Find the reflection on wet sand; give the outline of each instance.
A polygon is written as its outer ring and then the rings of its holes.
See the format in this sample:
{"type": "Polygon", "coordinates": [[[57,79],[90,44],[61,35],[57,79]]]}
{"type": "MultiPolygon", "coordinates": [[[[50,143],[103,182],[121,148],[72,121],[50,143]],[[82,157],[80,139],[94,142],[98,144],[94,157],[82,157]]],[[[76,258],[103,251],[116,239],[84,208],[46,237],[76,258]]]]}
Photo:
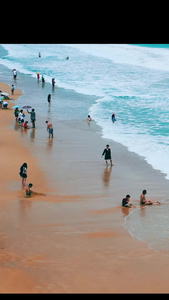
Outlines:
{"type": "Polygon", "coordinates": [[[103,179],[104,186],[107,187],[109,186],[111,176],[112,170],[112,166],[108,167],[110,166],[108,166],[107,165],[105,169],[102,177],[103,179]]]}

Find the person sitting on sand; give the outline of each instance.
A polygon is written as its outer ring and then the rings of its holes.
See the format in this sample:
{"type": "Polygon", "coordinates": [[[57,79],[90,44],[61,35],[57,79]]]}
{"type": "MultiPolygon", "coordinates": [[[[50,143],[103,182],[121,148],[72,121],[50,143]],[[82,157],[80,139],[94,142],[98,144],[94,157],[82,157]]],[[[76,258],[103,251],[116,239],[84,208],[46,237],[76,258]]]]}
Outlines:
{"type": "Polygon", "coordinates": [[[44,196],[47,195],[43,193],[39,193],[31,190],[31,189],[33,185],[34,184],[30,183],[29,182],[28,187],[25,188],[25,192],[26,196],[32,197],[30,196],[35,195],[40,195],[44,196]]]}
{"type": "Polygon", "coordinates": [[[132,207],[132,204],[129,204],[130,199],[130,195],[126,195],[125,199],[124,197],[122,201],[122,206],[125,207],[130,207],[128,208],[132,207]]]}
{"type": "Polygon", "coordinates": [[[160,202],[158,201],[146,200],[145,196],[147,193],[146,189],[145,191],[144,189],[140,197],[140,205],[149,205],[156,204],[160,204],[160,202]]]}
{"type": "Polygon", "coordinates": [[[24,129],[29,129],[30,128],[28,124],[28,121],[25,121],[24,125],[24,129]]]}

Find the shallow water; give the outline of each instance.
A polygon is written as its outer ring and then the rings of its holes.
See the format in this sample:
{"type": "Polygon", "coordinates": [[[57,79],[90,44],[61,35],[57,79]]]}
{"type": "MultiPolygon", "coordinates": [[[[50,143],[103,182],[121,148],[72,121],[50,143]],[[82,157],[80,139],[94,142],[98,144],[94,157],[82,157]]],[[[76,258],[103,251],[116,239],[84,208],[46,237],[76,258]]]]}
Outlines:
{"type": "MultiPolygon", "coordinates": [[[[168,156],[169,144],[168,132],[169,124],[168,114],[169,110],[168,86],[169,78],[168,74],[169,68],[169,51],[168,46],[159,48],[153,47],[142,47],[130,45],[53,45],[27,45],[4,45],[10,54],[1,46],[0,51],[1,58],[0,79],[23,90],[24,94],[16,103],[20,105],[30,105],[35,108],[37,115],[37,120],[36,124],[38,131],[30,129],[26,138],[34,144],[39,143],[45,147],[43,155],[50,153],[49,169],[55,162],[55,144],[48,143],[45,120],[52,120],[55,131],[57,122],[75,129],[79,128],[84,131],[100,132],[100,127],[96,126],[86,127],[86,117],[90,113],[92,117],[101,128],[103,137],[114,140],[126,146],[132,151],[143,157],[156,169],[164,173],[167,179],[169,175],[169,160],[168,156]],[[45,76],[46,82],[44,86],[35,78],[38,71],[45,76]],[[15,66],[18,71],[18,78],[14,82],[11,71],[15,66]],[[112,111],[116,113],[117,122],[112,125],[111,118],[112,111]],[[56,80],[56,85],[54,91],[50,83],[53,76],[56,80]],[[47,102],[47,96],[50,92],[52,96],[51,107],[47,102]],[[37,55],[38,51],[42,51],[42,60],[37,55]],[[69,61],[65,60],[66,55],[70,56],[69,61]]],[[[133,236],[145,242],[151,247],[159,251],[163,251],[168,255],[169,244],[168,239],[168,200],[163,205],[134,210],[125,220],[125,226],[133,236]]],[[[104,174],[104,170],[100,170],[100,179],[104,174]]],[[[25,118],[30,122],[29,115],[25,118]]],[[[62,139],[61,143],[67,143],[62,139]]]]}

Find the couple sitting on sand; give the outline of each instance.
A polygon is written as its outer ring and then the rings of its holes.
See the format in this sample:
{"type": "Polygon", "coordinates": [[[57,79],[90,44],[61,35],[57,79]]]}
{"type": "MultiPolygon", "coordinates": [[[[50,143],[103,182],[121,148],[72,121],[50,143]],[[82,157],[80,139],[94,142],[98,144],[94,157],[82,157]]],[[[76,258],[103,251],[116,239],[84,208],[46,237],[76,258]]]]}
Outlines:
{"type": "MultiPolygon", "coordinates": [[[[144,190],[143,191],[140,197],[140,205],[149,205],[156,204],[160,204],[160,202],[158,201],[146,200],[145,196],[147,192],[148,191],[144,190]]],[[[122,206],[125,207],[129,207],[129,208],[133,206],[133,204],[129,203],[130,199],[130,195],[126,195],[125,199],[124,197],[122,201],[122,206]]]]}

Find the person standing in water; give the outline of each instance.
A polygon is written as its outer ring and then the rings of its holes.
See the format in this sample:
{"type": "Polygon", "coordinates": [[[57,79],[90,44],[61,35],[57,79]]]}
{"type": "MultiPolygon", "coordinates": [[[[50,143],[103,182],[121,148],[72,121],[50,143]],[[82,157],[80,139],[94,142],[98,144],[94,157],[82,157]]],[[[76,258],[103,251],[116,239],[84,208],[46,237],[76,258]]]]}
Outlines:
{"type": "Polygon", "coordinates": [[[46,120],[47,128],[47,132],[49,129],[49,138],[53,139],[53,126],[51,122],[47,121],[46,120]]]}
{"type": "Polygon", "coordinates": [[[12,83],[11,90],[12,96],[14,93],[14,89],[15,91],[14,85],[12,83]]]}
{"type": "Polygon", "coordinates": [[[113,113],[112,116],[112,122],[114,123],[116,120],[115,113],[113,113]]]}
{"type": "Polygon", "coordinates": [[[51,98],[51,94],[48,94],[47,100],[50,106],[51,98]]]}
{"type": "Polygon", "coordinates": [[[108,160],[110,160],[111,164],[111,166],[113,166],[111,156],[111,150],[109,146],[110,145],[106,145],[106,147],[103,152],[102,155],[102,156],[105,155],[106,166],[107,164],[108,166],[108,160]]]}
{"type": "Polygon", "coordinates": [[[31,114],[30,119],[31,117],[32,127],[33,128],[35,128],[36,114],[34,109],[33,108],[31,112],[30,112],[27,110],[28,113],[31,114]]]}
{"type": "Polygon", "coordinates": [[[20,166],[20,170],[19,174],[22,179],[22,188],[24,189],[26,184],[27,174],[27,170],[28,166],[27,168],[27,163],[23,163],[21,167],[20,166]]]}

